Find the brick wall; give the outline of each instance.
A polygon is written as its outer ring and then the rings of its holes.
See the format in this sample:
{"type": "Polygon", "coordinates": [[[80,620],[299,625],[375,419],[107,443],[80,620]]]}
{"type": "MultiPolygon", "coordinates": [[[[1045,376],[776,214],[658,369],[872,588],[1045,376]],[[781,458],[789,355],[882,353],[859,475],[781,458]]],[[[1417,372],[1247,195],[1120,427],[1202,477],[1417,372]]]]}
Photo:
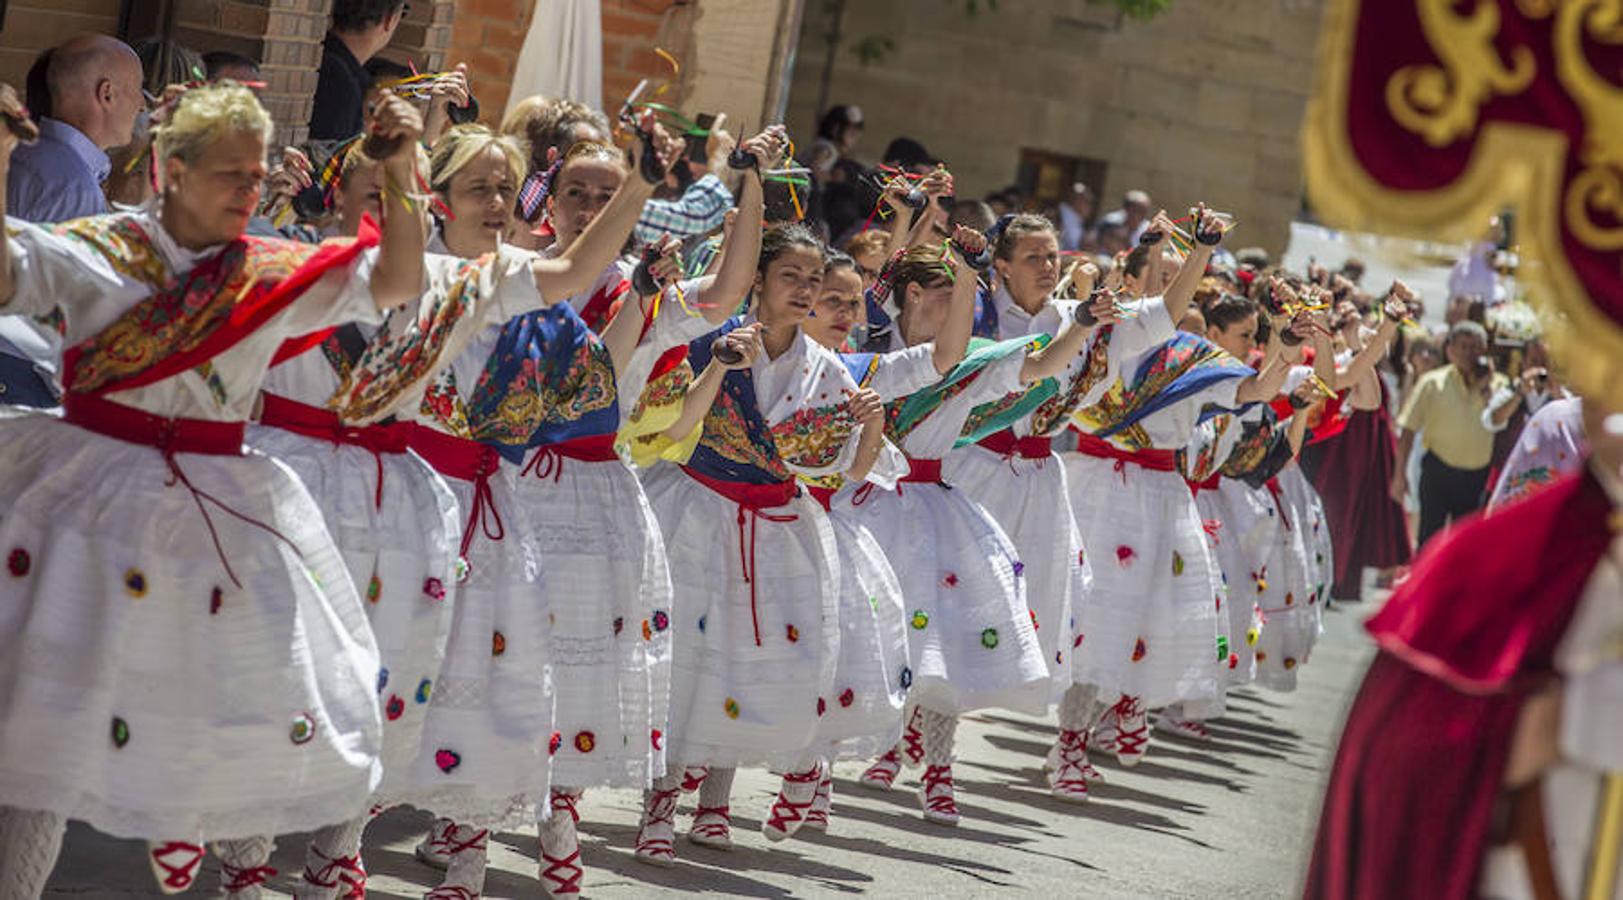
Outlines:
{"type": "MultiPolygon", "coordinates": [[[[1203,199],[1238,215],[1237,244],[1282,249],[1300,201],[1301,167],[1298,132],[1308,95],[1322,4],[1290,0],[1202,0],[1177,3],[1150,23],[1118,22],[1114,14],[1080,0],[1001,0],[996,11],[971,18],[959,11],[945,12],[938,0],[846,0],[841,47],[836,55],[828,103],[856,103],[864,109],[868,129],[855,155],[871,162],[895,135],[913,136],[952,166],[962,191],[977,196],[1015,181],[1021,147],[1106,162],[1101,212],[1115,207],[1125,189],[1144,188],[1157,203],[1173,208],[1203,199]],[[864,68],[849,49],[852,40],[863,35],[891,35],[898,46],[885,60],[864,68]]],[[[812,133],[830,23],[825,3],[806,3],[787,118],[796,135],[812,133]]]]}
{"type": "Polygon", "coordinates": [[[71,35],[82,32],[113,34],[117,29],[120,0],[11,0],[6,5],[3,33],[0,31],[0,80],[15,87],[21,94],[28,69],[39,52],[60,42],[71,35]]]}

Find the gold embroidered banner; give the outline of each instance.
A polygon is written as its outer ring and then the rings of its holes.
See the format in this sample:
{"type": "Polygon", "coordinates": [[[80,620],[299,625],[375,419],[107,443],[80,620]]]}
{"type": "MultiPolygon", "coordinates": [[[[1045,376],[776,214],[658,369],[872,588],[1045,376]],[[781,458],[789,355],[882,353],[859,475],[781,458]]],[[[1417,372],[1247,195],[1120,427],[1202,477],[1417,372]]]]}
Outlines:
{"type": "Polygon", "coordinates": [[[1546,329],[1571,380],[1583,390],[1623,405],[1623,19],[1623,0],[1330,0],[1321,37],[1318,79],[1303,131],[1307,187],[1315,209],[1332,225],[1433,239],[1472,238],[1488,217],[1506,205],[1517,209],[1523,279],[1545,315],[1546,329]]]}

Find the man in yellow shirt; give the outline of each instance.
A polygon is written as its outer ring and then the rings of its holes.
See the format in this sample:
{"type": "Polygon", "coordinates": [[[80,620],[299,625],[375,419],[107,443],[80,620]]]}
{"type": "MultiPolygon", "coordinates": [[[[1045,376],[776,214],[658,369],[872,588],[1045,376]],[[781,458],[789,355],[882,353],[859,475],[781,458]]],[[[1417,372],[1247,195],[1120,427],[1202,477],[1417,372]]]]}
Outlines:
{"type": "MultiPolygon", "coordinates": [[[[1424,445],[1419,488],[1420,516],[1418,543],[1423,544],[1452,519],[1463,517],[1481,507],[1493,450],[1494,434],[1482,425],[1482,414],[1492,393],[1507,382],[1504,376],[1493,371],[1483,358],[1487,350],[1487,333],[1480,324],[1462,320],[1451,327],[1446,348],[1449,364],[1429,372],[1418,381],[1397,419],[1401,432],[1397,459],[1408,459],[1418,432],[1424,445]]],[[[1395,470],[1391,486],[1391,495],[1401,503],[1408,492],[1407,474],[1401,465],[1395,470]]]]}

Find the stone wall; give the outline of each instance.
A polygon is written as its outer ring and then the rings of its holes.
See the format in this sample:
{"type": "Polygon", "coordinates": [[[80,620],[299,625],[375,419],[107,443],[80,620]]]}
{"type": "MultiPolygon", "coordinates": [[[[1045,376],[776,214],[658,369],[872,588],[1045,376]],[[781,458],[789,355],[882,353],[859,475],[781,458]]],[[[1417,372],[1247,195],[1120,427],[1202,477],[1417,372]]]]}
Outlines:
{"type": "MultiPolygon", "coordinates": [[[[1123,191],[1140,187],[1170,209],[1202,200],[1238,215],[1237,243],[1282,251],[1300,202],[1301,170],[1298,131],[1308,96],[1322,4],[1313,0],[1175,0],[1170,10],[1151,22],[1122,21],[1110,8],[1076,0],[1000,0],[995,11],[969,17],[962,4],[933,0],[846,1],[841,27],[844,34],[830,83],[829,104],[857,103],[866,113],[867,132],[856,156],[874,160],[895,135],[913,136],[951,165],[963,193],[976,196],[1015,182],[1022,147],[1105,162],[1102,208],[1115,208],[1123,191]],[[853,39],[870,34],[892,35],[897,47],[886,58],[865,68],[848,48],[853,39]]],[[[819,84],[828,55],[829,4],[812,2],[805,8],[787,121],[805,140],[814,134],[819,84]]]]}

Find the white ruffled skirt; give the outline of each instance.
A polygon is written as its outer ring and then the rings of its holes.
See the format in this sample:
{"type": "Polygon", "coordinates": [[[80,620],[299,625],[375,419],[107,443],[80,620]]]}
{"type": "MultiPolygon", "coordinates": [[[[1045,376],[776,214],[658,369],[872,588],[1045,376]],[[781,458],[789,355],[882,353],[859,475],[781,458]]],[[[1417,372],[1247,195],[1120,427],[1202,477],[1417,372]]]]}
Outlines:
{"type": "Polygon", "coordinates": [[[443,479],[412,452],[374,454],[358,446],[339,444],[271,427],[250,426],[247,437],[249,445],[289,465],[313,496],[361,597],[381,657],[378,692],[383,715],[383,778],[376,795],[385,802],[405,787],[412,761],[417,757],[427,707],[399,694],[400,687],[438,679],[450,625],[460,521],[455,497],[443,479]]]}
{"type": "Polygon", "coordinates": [[[1074,676],[1077,683],[1098,685],[1103,700],[1122,694],[1138,697],[1150,708],[1180,702],[1207,715],[1220,704],[1227,681],[1227,652],[1220,665],[1218,651],[1230,625],[1222,609],[1222,585],[1189,487],[1176,472],[1156,471],[1129,464],[1117,471],[1114,461],[1074,453],[1064,455],[1071,495],[1083,539],[1095,559],[1092,590],[1078,614],[1079,643],[1074,676]]]}
{"type": "Polygon", "coordinates": [[[1243,481],[1226,477],[1220,479],[1216,490],[1202,490],[1195,497],[1197,510],[1211,533],[1210,544],[1223,588],[1222,607],[1225,612],[1227,658],[1223,663],[1227,670],[1227,684],[1232,685],[1250,683],[1256,676],[1255,650],[1262,633],[1261,608],[1257,602],[1251,575],[1263,565],[1273,545],[1277,525],[1267,493],[1250,489],[1243,481]]]}
{"type": "Polygon", "coordinates": [[[118,837],[152,840],[220,840],[314,829],[361,816],[380,777],[381,725],[376,691],[380,660],[360,599],[314,499],[286,465],[258,452],[227,456],[180,453],[175,458],[191,483],[239,514],[276,530],[285,541],[204,500],[208,518],[156,449],[101,436],[46,415],[31,415],[0,420],[0,553],[6,561],[0,592],[0,805],[53,811],[118,837]],[[215,538],[241,585],[232,583],[215,548],[215,538]]]}
{"type": "Polygon", "coordinates": [[[555,457],[525,475],[519,466],[503,465],[503,476],[512,480],[516,502],[523,504],[546,577],[552,637],[552,674],[560,745],[552,761],[554,784],[574,789],[602,786],[642,789],[664,773],[671,656],[672,590],[662,535],[636,475],[620,461],[585,461],[555,457]]]}
{"type": "Polygon", "coordinates": [[[831,694],[839,650],[839,561],[831,525],[822,507],[802,490],[788,505],[753,514],[693,479],[675,465],[662,464],[645,474],[644,489],[662,529],[674,592],[673,655],[667,758],[669,765],[747,766],[760,764],[799,770],[825,749],[816,746],[819,713],[839,701],[831,694]]]}
{"type": "Polygon", "coordinates": [[[886,552],[900,584],[904,603],[911,686],[910,699],[932,710],[955,715],[993,706],[1039,715],[1045,712],[1053,685],[1024,595],[1025,579],[1016,575],[1017,550],[995,520],[964,491],[927,483],[903,483],[896,492],[874,491],[859,505],[846,492],[836,499],[838,515],[862,523],[886,552]]]}
{"type": "Polygon", "coordinates": [[[943,479],[987,511],[1002,529],[1016,549],[1016,574],[1024,583],[1025,598],[1038,643],[1052,682],[1048,701],[1056,701],[1073,681],[1072,667],[1079,611],[1091,590],[1091,566],[1067,496],[1067,474],[1057,455],[1036,459],[1007,457],[974,444],[951,451],[943,462],[943,479]]]}
{"type": "MultiPolygon", "coordinates": [[[[1322,509],[1315,510],[1310,488],[1297,467],[1291,466],[1278,476],[1280,491],[1274,511],[1276,518],[1283,514],[1268,561],[1266,588],[1257,587],[1263,622],[1261,638],[1257,648],[1257,681],[1262,687],[1281,692],[1295,691],[1298,667],[1306,663],[1321,631],[1321,602],[1324,588],[1313,586],[1312,563],[1313,526],[1315,514],[1324,532],[1322,509]]],[[[1274,498],[1264,492],[1263,499],[1273,505],[1274,498]]]]}

